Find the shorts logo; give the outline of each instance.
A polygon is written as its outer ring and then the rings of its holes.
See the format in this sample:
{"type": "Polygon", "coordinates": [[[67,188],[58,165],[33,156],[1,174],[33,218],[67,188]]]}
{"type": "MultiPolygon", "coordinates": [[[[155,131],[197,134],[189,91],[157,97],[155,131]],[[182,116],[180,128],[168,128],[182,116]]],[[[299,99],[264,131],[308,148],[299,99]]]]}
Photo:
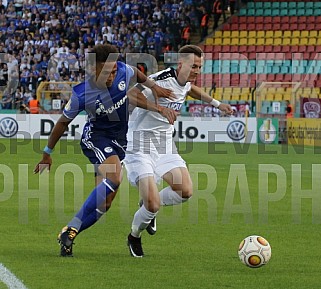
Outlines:
{"type": "Polygon", "coordinates": [[[119,81],[118,88],[120,91],[124,91],[126,89],[126,85],[125,81],[121,81],[120,83],[119,81]]]}
{"type": "Polygon", "coordinates": [[[230,123],[227,128],[227,133],[230,138],[235,141],[237,141],[242,140],[245,136],[245,125],[243,122],[239,121],[234,121],[230,123]]]}
{"type": "Polygon", "coordinates": [[[10,117],[6,117],[0,120],[0,134],[4,137],[13,137],[18,131],[18,124],[16,120],[10,117]]]}
{"type": "Polygon", "coordinates": [[[105,147],[104,150],[106,153],[110,153],[114,150],[110,147],[105,147]]]}

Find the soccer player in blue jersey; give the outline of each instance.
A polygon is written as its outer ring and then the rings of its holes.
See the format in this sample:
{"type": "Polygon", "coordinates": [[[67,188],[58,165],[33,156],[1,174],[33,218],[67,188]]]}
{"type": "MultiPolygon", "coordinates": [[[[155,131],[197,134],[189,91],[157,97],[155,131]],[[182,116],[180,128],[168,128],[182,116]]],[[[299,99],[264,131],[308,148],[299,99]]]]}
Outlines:
{"type": "Polygon", "coordinates": [[[82,111],[86,111],[88,120],[84,127],[80,145],[84,153],[97,169],[96,174],[96,186],[73,219],[61,231],[58,238],[61,248],[60,256],[72,256],[72,245],[77,234],[91,226],[108,210],[121,182],[121,162],[124,158],[127,142],[126,136],[128,128],[128,103],[159,112],[173,123],[176,118],[176,112],[170,109],[161,107],[155,103],[147,101],[145,97],[141,98],[133,96],[127,97],[126,93],[131,80],[135,80],[151,88],[158,97],[171,97],[171,91],[160,87],[135,68],[121,62],[117,61],[118,52],[117,48],[111,45],[96,45],[89,57],[89,61],[95,73],[86,81],[77,85],[73,89],[72,95],[61,116],[55,125],[49,138],[47,146],[44,148],[42,160],[35,166],[34,173],[42,172],[45,168],[50,169],[52,162],[50,155],[56,144],[64,133],[72,120],[82,111]]]}

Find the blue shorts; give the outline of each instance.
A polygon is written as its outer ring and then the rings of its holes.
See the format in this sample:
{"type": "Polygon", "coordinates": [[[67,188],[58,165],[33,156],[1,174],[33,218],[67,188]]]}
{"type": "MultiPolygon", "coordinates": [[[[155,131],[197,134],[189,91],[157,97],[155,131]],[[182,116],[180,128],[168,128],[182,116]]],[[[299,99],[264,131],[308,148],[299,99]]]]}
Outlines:
{"type": "Polygon", "coordinates": [[[108,138],[105,135],[94,132],[89,134],[83,134],[80,144],[84,154],[90,161],[93,164],[100,164],[104,162],[107,158],[113,155],[117,155],[121,162],[124,158],[127,145],[127,141],[118,141],[108,138]]]}

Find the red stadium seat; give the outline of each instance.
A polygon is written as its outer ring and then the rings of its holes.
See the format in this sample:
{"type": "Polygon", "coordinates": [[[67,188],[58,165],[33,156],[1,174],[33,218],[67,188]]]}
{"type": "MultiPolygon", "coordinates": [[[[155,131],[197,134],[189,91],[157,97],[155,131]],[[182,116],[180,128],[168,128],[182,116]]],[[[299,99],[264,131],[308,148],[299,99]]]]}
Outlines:
{"type": "Polygon", "coordinates": [[[260,23],[260,24],[264,23],[264,17],[260,16],[256,16],[258,17],[255,17],[255,23],[258,23],[256,24],[260,23]]]}
{"type": "Polygon", "coordinates": [[[247,24],[254,23],[259,20],[256,18],[258,17],[251,16],[247,17],[246,21],[247,20],[246,22],[247,24]]]}
{"type": "MultiPolygon", "coordinates": [[[[279,16],[275,16],[273,19],[273,24],[278,23],[280,23],[281,19],[281,17],[279,16]]],[[[283,17],[282,16],[282,18],[283,18],[283,17]]]]}
{"type": "Polygon", "coordinates": [[[289,17],[285,16],[285,17],[282,17],[282,22],[283,20],[285,24],[286,23],[297,24],[298,22],[298,18],[300,17],[296,16],[293,16],[289,17]],[[287,17],[288,18],[289,18],[288,20],[283,18],[287,17]]]}
{"type": "Polygon", "coordinates": [[[277,45],[273,46],[273,51],[277,53],[277,52],[281,52],[281,46],[280,45],[277,45]]]}

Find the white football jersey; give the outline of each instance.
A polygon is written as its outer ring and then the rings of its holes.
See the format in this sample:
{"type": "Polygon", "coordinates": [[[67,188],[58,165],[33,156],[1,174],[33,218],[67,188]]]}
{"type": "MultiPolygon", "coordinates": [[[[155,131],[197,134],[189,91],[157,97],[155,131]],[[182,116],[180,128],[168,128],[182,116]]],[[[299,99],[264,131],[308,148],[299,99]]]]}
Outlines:
{"type": "MultiPolygon", "coordinates": [[[[159,113],[136,107],[130,116],[129,121],[128,140],[138,139],[142,140],[142,135],[147,141],[146,137],[149,133],[157,137],[166,134],[166,139],[170,139],[174,130],[174,125],[169,124],[168,120],[159,113]]],[[[180,111],[182,106],[191,87],[191,83],[189,81],[182,87],[177,81],[177,74],[175,68],[169,68],[148,76],[153,79],[154,79],[157,85],[172,90],[176,100],[165,98],[158,98],[158,104],[161,106],[170,108],[176,111],[180,111]]],[[[150,102],[155,102],[155,98],[151,90],[141,85],[136,86],[142,90],[142,92],[150,102]]]]}

